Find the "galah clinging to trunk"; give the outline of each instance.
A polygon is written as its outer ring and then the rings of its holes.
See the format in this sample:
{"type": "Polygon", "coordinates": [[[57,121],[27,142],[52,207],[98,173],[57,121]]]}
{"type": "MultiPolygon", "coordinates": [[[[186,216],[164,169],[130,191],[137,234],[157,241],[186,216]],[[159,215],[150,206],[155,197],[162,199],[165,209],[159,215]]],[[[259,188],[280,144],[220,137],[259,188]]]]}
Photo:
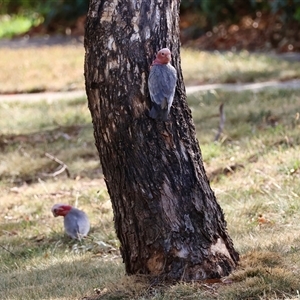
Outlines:
{"type": "Polygon", "coordinates": [[[65,231],[67,235],[74,239],[78,239],[80,240],[87,235],[90,229],[90,224],[87,216],[86,213],[78,209],[66,204],[55,204],[52,208],[51,210],[54,216],[55,217],[59,216],[63,216],[64,218],[64,225],[65,231]]]}
{"type": "Polygon", "coordinates": [[[171,53],[168,48],[164,48],[157,52],[156,59],[152,63],[148,80],[148,86],[152,103],[152,107],[149,116],[154,119],[165,121],[167,121],[170,110],[174,97],[177,79],[177,73],[175,68],[170,64],[171,60],[171,53]]]}

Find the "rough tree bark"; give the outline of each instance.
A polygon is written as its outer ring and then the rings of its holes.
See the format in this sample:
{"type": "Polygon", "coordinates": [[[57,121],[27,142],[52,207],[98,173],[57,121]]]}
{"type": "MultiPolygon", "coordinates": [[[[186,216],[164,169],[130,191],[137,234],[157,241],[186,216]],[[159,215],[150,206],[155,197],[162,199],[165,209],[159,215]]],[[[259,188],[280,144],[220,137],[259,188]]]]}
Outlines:
{"type": "Polygon", "coordinates": [[[121,245],[120,249],[126,268],[127,274],[148,274],[165,278],[186,281],[221,277],[227,275],[236,267],[239,257],[227,232],[223,213],[210,186],[206,176],[191,114],[186,102],[185,89],[180,65],[179,16],[179,1],[169,0],[90,0],[85,37],[85,68],[86,90],[94,128],[94,135],[108,190],[113,205],[115,226],[121,245]],[[173,55],[172,63],[179,73],[175,97],[168,122],[162,122],[149,119],[146,113],[151,107],[147,83],[150,65],[157,51],[164,47],[170,48],[173,55]]]}

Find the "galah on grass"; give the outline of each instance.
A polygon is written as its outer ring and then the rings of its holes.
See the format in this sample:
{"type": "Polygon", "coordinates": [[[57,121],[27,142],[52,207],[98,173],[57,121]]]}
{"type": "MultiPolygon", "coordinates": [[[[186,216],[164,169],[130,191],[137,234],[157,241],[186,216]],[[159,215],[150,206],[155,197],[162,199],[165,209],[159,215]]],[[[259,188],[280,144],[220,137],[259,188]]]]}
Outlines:
{"type": "Polygon", "coordinates": [[[149,116],[153,119],[167,121],[170,110],[174,97],[177,79],[177,73],[175,68],[170,64],[171,60],[171,53],[168,48],[164,48],[157,52],[156,59],[152,63],[148,80],[148,87],[152,103],[152,107],[149,116]]]}
{"type": "Polygon", "coordinates": [[[55,204],[52,208],[51,210],[54,216],[54,217],[63,216],[64,218],[64,225],[65,231],[67,235],[74,239],[78,239],[80,240],[87,235],[90,229],[90,225],[89,220],[85,212],[83,212],[83,211],[66,204],[55,204]]]}

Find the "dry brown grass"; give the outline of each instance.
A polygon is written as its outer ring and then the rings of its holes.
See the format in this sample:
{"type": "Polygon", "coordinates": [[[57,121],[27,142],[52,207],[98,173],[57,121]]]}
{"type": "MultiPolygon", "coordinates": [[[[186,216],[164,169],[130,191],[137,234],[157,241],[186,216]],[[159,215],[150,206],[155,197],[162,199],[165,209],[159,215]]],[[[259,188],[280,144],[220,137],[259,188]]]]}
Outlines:
{"type": "MultiPolygon", "coordinates": [[[[15,93],[49,91],[65,91],[79,89],[84,89],[83,62],[84,64],[84,49],[83,45],[78,43],[77,45],[51,46],[46,46],[27,48],[12,49],[6,48],[0,48],[0,70],[6,70],[0,73],[0,93],[15,93]]],[[[209,83],[254,82],[272,80],[284,80],[300,78],[300,62],[289,62],[282,60],[276,59],[264,54],[251,54],[247,52],[236,53],[228,52],[223,53],[217,52],[202,52],[183,48],[181,52],[182,56],[182,67],[186,85],[191,85],[209,83]]]]}
{"type": "Polygon", "coordinates": [[[15,93],[49,91],[65,91],[84,88],[83,72],[84,50],[82,45],[68,45],[66,46],[47,46],[35,48],[22,48],[9,50],[5,48],[0,49],[0,69],[3,70],[0,74],[0,93],[15,93]]]}
{"type": "Polygon", "coordinates": [[[300,62],[289,62],[271,57],[268,53],[264,54],[255,54],[244,51],[236,53],[230,52],[221,52],[217,51],[211,52],[200,51],[182,48],[182,66],[184,78],[187,85],[193,85],[207,83],[239,83],[258,82],[272,80],[277,80],[282,81],[297,78],[299,78],[300,72],[299,70],[300,62]]]}

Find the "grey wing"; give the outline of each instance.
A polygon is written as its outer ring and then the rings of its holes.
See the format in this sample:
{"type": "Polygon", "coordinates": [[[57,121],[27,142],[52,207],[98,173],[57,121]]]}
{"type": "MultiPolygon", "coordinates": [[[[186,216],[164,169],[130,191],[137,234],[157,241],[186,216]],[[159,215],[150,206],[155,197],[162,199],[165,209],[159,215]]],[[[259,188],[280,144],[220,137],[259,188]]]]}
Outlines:
{"type": "Polygon", "coordinates": [[[166,108],[169,102],[172,101],[174,96],[177,78],[177,74],[175,69],[171,66],[163,65],[158,65],[151,68],[148,80],[148,84],[151,100],[157,104],[161,106],[162,109],[166,108]]]}
{"type": "Polygon", "coordinates": [[[67,234],[69,236],[74,239],[76,239],[78,238],[78,234],[79,228],[77,222],[77,218],[69,214],[65,216],[64,221],[64,225],[65,231],[67,234]]]}
{"type": "Polygon", "coordinates": [[[86,236],[88,233],[90,229],[90,224],[87,215],[82,211],[73,208],[71,213],[67,214],[64,219],[64,224],[66,233],[71,237],[75,239],[81,239],[82,236],[86,236]]]}
{"type": "Polygon", "coordinates": [[[83,212],[81,210],[81,216],[78,220],[77,222],[78,228],[78,233],[82,235],[82,236],[86,236],[88,233],[90,229],[90,224],[87,215],[83,212]]]}

